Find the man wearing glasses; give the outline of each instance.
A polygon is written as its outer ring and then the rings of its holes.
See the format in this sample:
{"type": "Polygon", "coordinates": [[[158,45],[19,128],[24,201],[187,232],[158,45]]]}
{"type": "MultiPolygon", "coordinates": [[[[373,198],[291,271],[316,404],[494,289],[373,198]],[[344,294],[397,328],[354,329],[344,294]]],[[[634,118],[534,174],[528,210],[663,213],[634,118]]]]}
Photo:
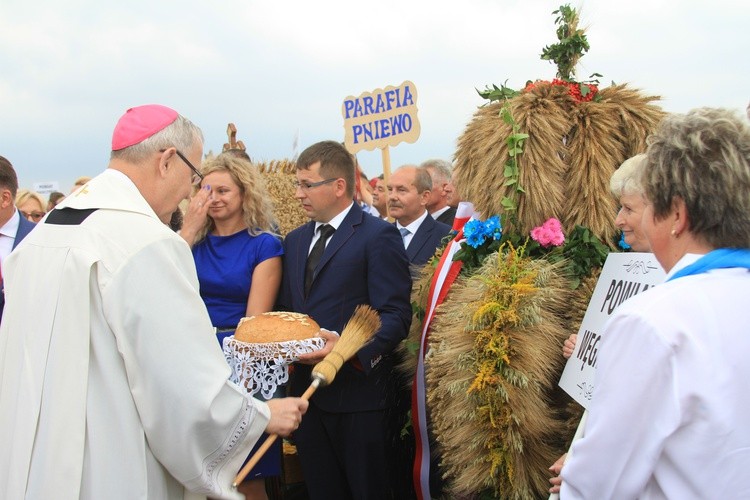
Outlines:
{"type": "MultiPolygon", "coordinates": [[[[410,292],[411,282],[406,253],[399,233],[392,224],[364,213],[359,204],[353,202],[355,175],[353,157],[339,142],[325,141],[311,146],[300,154],[296,167],[296,196],[311,221],[289,233],[284,244],[284,265],[279,304],[282,309],[308,314],[325,329],[340,332],[358,304],[368,304],[379,312],[382,324],[373,341],[361,349],[350,362],[345,363],[333,384],[318,391],[312,396],[308,412],[294,435],[310,499],[384,499],[405,497],[392,489],[397,477],[392,469],[394,463],[392,413],[397,395],[393,350],[407,334],[411,320],[410,292]]],[[[322,332],[328,343],[323,350],[302,356],[294,371],[290,385],[291,395],[301,395],[309,385],[311,368],[331,351],[338,337],[322,332]]]]}
{"type": "Polygon", "coordinates": [[[184,240],[166,226],[172,213],[201,177],[195,166],[202,159],[202,131],[175,111],[162,106],[149,105],[130,109],[115,126],[109,168],[64,200],[46,217],[4,263],[7,299],[4,320],[0,329],[0,476],[0,498],[183,499],[188,491],[216,498],[241,498],[231,487],[234,476],[262,431],[287,435],[296,428],[308,404],[295,397],[264,402],[250,398],[227,380],[230,371],[216,342],[209,317],[200,296],[192,255],[184,240]]]}

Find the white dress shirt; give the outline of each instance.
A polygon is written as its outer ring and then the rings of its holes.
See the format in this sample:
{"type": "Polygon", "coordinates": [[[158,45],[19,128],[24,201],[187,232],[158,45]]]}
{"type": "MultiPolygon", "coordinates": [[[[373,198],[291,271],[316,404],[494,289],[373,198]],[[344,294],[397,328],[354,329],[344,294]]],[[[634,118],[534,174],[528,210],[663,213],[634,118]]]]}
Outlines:
{"type": "MultiPolygon", "coordinates": [[[[308,255],[317,241],[320,237],[319,227],[325,224],[331,225],[334,229],[338,229],[347,215],[353,206],[353,201],[349,206],[332,218],[329,222],[325,223],[320,222],[316,222],[315,227],[314,234],[309,247],[308,251],[308,255]]],[[[332,236],[332,234],[326,242],[326,247],[332,236]]]]}
{"type": "Polygon", "coordinates": [[[430,213],[430,214],[433,218],[433,219],[437,220],[438,217],[447,211],[451,208],[450,205],[446,205],[446,206],[442,208],[430,213]]]}
{"type": "Polygon", "coordinates": [[[408,248],[409,244],[413,238],[414,234],[418,231],[419,228],[426,218],[429,213],[425,210],[421,216],[406,226],[402,226],[397,220],[396,225],[400,232],[402,228],[405,228],[410,232],[404,236],[403,235],[404,247],[408,248]]]}

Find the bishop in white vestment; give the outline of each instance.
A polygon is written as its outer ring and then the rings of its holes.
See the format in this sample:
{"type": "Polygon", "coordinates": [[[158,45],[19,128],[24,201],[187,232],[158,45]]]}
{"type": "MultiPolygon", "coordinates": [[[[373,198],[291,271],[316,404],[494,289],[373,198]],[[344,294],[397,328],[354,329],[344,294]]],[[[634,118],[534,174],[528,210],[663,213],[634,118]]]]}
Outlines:
{"type": "MultiPolygon", "coordinates": [[[[227,380],[230,370],[215,339],[209,317],[200,296],[192,255],[186,243],[166,225],[147,200],[142,187],[125,174],[141,167],[106,170],[56,207],[3,264],[7,300],[0,335],[0,498],[7,500],[28,499],[179,499],[191,497],[242,498],[229,486],[248,453],[273,416],[273,408],[248,396],[227,380]]],[[[145,168],[160,168],[168,181],[187,183],[190,173],[169,150],[145,168]]],[[[199,159],[202,143],[191,153],[199,159]]]]}

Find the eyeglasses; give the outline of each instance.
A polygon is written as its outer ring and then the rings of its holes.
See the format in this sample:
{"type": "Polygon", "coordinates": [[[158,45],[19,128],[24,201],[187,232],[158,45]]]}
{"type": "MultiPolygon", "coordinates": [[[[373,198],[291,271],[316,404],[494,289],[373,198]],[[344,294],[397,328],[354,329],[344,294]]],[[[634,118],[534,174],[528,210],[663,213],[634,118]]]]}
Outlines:
{"type": "Polygon", "coordinates": [[[46,214],[43,212],[36,212],[38,211],[31,212],[19,211],[21,215],[23,215],[26,219],[31,221],[38,222],[46,214]]]}
{"type": "Polygon", "coordinates": [[[296,181],[292,184],[296,189],[300,189],[305,192],[313,188],[336,181],[339,178],[328,178],[330,179],[325,179],[321,181],[311,183],[305,181],[299,182],[301,181],[296,181]]]}
{"type": "Polygon", "coordinates": [[[192,178],[191,179],[192,185],[196,186],[200,184],[205,177],[200,173],[198,169],[194,167],[192,163],[178,150],[175,150],[177,155],[180,157],[193,172],[192,178]]]}
{"type": "MultiPolygon", "coordinates": [[[[179,150],[175,149],[176,154],[180,157],[185,164],[192,170],[193,174],[191,180],[192,185],[196,186],[200,184],[204,178],[204,175],[200,173],[198,169],[182,154],[179,150]]],[[[162,153],[166,151],[166,148],[159,151],[162,153]]]]}

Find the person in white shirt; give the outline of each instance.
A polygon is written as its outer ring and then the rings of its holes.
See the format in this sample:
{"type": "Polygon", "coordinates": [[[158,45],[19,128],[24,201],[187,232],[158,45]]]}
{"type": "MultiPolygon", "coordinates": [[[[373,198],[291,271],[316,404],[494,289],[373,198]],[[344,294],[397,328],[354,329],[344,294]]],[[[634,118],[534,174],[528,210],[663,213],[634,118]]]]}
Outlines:
{"type": "Polygon", "coordinates": [[[573,444],[571,457],[562,469],[561,498],[665,498],[694,499],[717,498],[749,498],[750,490],[746,475],[750,467],[750,427],[746,421],[750,410],[750,347],[748,298],[750,288],[750,126],[734,112],[701,107],[684,115],[668,115],[648,142],[647,164],[642,170],[642,183],[647,199],[641,226],[657,259],[667,273],[667,282],[625,301],[608,321],[599,354],[595,386],[583,437],[573,444]]]}
{"type": "MultiPolygon", "coordinates": [[[[167,226],[172,213],[201,177],[194,164],[201,162],[203,143],[201,130],[169,107],[149,105],[129,109],[115,127],[109,168],[62,201],[8,258],[3,267],[7,301],[0,333],[0,496],[7,500],[46,498],[69,499],[124,499],[243,498],[230,488],[236,472],[263,430],[285,436],[297,428],[307,407],[307,401],[291,398],[259,402],[228,381],[230,371],[214,335],[209,316],[199,294],[195,267],[188,244],[167,226]]],[[[208,198],[205,189],[197,197],[208,198]]]]}

